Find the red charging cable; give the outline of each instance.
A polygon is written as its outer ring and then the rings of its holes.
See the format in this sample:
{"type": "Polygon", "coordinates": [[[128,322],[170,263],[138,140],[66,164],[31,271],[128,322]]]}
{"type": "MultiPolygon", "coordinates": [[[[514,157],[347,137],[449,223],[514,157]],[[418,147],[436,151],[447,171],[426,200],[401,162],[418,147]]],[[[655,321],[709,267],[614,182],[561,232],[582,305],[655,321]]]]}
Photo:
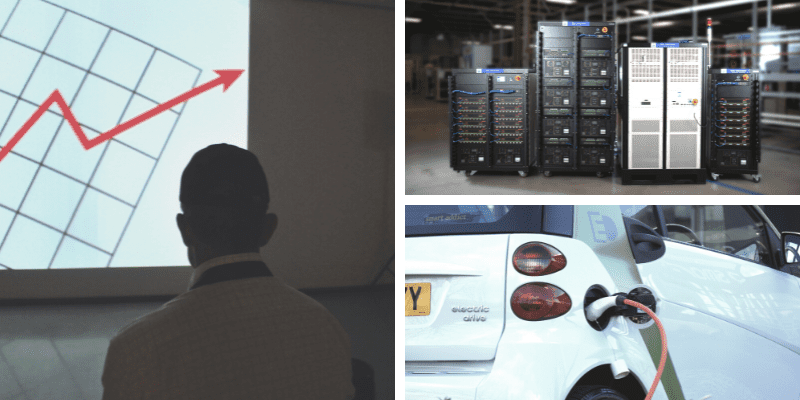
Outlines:
{"type": "Polygon", "coordinates": [[[638,308],[648,314],[655,322],[659,330],[662,344],[661,357],[657,371],[652,385],[645,399],[646,400],[650,400],[653,396],[657,387],[665,366],[667,354],[667,340],[664,328],[660,321],[652,310],[642,304],[626,298],[623,302],[628,305],[638,308]]]}

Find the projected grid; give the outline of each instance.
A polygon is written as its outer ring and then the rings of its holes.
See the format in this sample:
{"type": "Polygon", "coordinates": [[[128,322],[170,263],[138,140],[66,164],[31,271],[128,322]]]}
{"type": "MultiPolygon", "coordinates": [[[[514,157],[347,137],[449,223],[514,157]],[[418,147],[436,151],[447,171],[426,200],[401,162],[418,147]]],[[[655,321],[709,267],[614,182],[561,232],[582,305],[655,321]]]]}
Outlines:
{"type": "MultiPolygon", "coordinates": [[[[185,104],[179,105],[87,151],[83,148],[69,125],[65,124],[59,108],[51,107],[0,164],[0,269],[30,269],[88,267],[108,267],[181,114],[185,104]]],[[[80,122],[89,139],[196,86],[202,69],[158,48],[92,19],[45,1],[18,0],[7,19],[0,18],[0,120],[0,148],[8,142],[53,90],[59,90],[80,122]]]]}

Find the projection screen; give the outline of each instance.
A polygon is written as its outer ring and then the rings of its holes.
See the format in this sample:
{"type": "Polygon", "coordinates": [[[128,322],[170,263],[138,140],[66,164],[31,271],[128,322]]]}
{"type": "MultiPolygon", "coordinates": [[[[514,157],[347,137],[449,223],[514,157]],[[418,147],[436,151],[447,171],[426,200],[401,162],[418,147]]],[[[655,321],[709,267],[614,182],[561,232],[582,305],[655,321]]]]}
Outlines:
{"type": "MultiPolygon", "coordinates": [[[[227,143],[247,148],[249,5],[247,0],[135,0],[17,0],[0,2],[0,225],[0,272],[32,271],[55,270],[156,268],[148,272],[159,276],[159,268],[188,266],[186,251],[175,224],[180,176],[193,153],[213,143],[227,143]]],[[[80,276],[101,277],[110,273],[77,272],[80,276]]],[[[106,295],[125,294],[111,290],[106,295]]]]}

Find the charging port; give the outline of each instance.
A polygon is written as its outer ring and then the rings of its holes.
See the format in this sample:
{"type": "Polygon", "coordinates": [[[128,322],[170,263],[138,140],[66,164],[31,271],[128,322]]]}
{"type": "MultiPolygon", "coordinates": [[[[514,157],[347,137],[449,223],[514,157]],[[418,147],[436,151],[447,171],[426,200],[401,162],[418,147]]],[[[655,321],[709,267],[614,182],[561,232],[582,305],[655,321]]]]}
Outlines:
{"type": "MultiPolygon", "coordinates": [[[[609,296],[608,291],[603,286],[597,285],[593,285],[586,292],[584,300],[584,313],[586,316],[586,309],[590,304],[599,299],[609,296]]],[[[595,321],[590,321],[587,317],[587,321],[591,327],[598,331],[603,331],[608,325],[613,312],[609,310],[595,321]]]]}

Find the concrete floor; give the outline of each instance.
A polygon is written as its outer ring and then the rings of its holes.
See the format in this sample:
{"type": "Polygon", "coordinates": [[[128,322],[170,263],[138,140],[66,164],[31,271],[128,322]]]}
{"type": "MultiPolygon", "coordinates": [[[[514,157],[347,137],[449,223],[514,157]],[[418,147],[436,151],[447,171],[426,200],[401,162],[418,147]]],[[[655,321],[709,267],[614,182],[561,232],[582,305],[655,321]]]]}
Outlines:
{"type": "MultiPolygon", "coordinates": [[[[545,177],[541,174],[533,174],[523,179],[516,173],[480,172],[468,177],[451,169],[449,165],[449,150],[446,103],[429,100],[421,96],[406,96],[406,191],[407,195],[424,194],[571,194],[632,194],[645,195],[678,194],[682,195],[733,194],[800,194],[800,154],[766,149],[762,150],[759,168],[762,178],[761,183],[753,183],[749,176],[732,175],[720,177],[718,182],[709,181],[702,185],[621,185],[621,177],[616,174],[610,177],[598,178],[593,174],[574,175],[554,173],[552,177],[545,177]]],[[[786,149],[800,153],[800,141],[790,137],[774,135],[762,138],[762,146],[786,149]]]]}

